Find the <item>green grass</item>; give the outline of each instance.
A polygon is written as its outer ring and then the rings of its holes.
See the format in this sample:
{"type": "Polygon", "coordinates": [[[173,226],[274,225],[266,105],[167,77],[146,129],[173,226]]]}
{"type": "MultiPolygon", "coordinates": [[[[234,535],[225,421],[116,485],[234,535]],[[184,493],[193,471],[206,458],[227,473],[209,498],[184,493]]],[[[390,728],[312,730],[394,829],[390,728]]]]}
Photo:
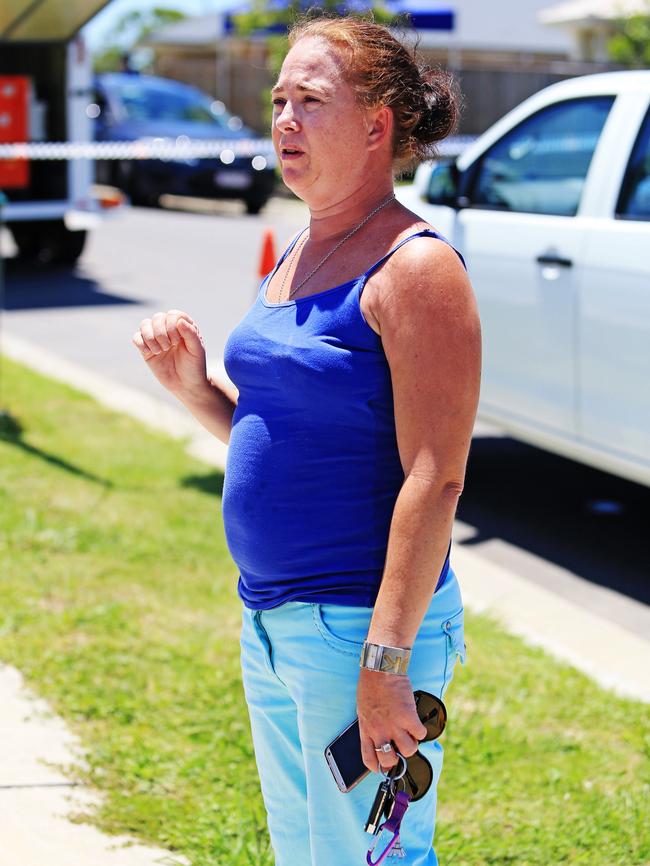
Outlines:
{"type": "MultiPolygon", "coordinates": [[[[127,833],[186,855],[195,866],[271,866],[272,862],[239,674],[237,571],[227,552],[219,509],[222,477],[186,455],[181,444],[145,430],[135,422],[101,408],[90,399],[2,359],[2,398],[6,412],[0,439],[0,659],[21,669],[30,685],[65,718],[87,748],[88,766],[81,779],[104,792],[103,805],[80,817],[111,833],[127,833]]],[[[568,864],[637,866],[650,863],[650,711],[647,705],[612,697],[578,672],[505,633],[489,617],[467,614],[468,666],[459,667],[447,697],[451,718],[444,736],[445,766],[440,786],[436,846],[442,866],[554,866],[568,864]]]]}

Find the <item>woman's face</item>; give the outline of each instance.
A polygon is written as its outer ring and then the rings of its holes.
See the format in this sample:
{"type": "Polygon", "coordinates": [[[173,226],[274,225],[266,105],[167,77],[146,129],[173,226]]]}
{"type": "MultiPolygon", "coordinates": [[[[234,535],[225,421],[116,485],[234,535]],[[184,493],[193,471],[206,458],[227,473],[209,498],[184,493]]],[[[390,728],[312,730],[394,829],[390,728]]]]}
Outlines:
{"type": "Polygon", "coordinates": [[[358,104],[353,89],[344,79],[341,58],[336,49],[324,39],[305,36],[293,46],[285,58],[277,84],[273,89],[273,121],[272,136],[285,184],[308,203],[318,206],[345,197],[346,191],[356,189],[364,176],[369,155],[368,142],[369,120],[358,104]]]}

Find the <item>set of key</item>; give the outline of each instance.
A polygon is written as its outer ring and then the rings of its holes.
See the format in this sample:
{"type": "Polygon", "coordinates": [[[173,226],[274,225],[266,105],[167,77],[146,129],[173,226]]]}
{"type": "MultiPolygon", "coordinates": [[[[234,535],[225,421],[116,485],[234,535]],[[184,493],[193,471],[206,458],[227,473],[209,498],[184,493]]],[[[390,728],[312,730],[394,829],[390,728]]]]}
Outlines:
{"type": "Polygon", "coordinates": [[[398,752],[402,766],[400,771],[400,762],[385,774],[383,779],[378,788],[364,830],[376,837],[373,841],[366,857],[368,866],[378,866],[386,857],[405,857],[406,853],[400,843],[400,829],[401,823],[410,801],[410,797],[403,791],[398,789],[398,781],[406,773],[406,759],[398,752]],[[379,857],[373,861],[372,856],[379,837],[383,830],[393,834],[379,857]]]}

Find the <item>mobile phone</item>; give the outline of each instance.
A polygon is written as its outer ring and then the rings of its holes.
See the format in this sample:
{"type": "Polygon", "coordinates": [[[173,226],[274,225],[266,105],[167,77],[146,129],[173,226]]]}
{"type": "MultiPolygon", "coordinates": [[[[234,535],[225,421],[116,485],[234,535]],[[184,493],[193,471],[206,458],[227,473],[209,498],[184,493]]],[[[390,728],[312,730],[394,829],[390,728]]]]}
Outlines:
{"type": "Polygon", "coordinates": [[[332,741],[325,749],[325,758],[340,791],[346,793],[353,789],[370,771],[363,762],[358,717],[332,741]]]}

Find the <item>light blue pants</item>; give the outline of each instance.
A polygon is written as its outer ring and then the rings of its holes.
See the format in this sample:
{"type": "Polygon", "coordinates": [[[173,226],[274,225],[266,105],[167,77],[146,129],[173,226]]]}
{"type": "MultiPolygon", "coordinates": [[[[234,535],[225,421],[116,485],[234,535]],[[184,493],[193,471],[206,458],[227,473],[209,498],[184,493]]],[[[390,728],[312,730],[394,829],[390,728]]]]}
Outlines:
{"type": "MultiPolygon", "coordinates": [[[[364,866],[372,836],[363,831],[381,776],[372,772],[349,793],[340,793],[324,757],[325,747],[355,718],[360,649],[369,629],[372,608],[290,601],[271,610],[257,611],[243,607],[241,645],[243,683],[249,712],[253,742],[276,866],[364,866]]],[[[446,581],[434,594],[414,643],[409,669],[412,686],[443,697],[450,682],[457,657],[465,660],[463,601],[455,574],[450,568],[446,581]]],[[[442,767],[443,749],[439,739],[419,746],[434,768],[434,781],[427,795],[410,806],[402,824],[401,839],[407,857],[386,861],[405,866],[436,866],[438,860],[432,847],[436,810],[436,788],[442,767]]],[[[375,860],[382,849],[378,846],[373,855],[375,860]]]]}

